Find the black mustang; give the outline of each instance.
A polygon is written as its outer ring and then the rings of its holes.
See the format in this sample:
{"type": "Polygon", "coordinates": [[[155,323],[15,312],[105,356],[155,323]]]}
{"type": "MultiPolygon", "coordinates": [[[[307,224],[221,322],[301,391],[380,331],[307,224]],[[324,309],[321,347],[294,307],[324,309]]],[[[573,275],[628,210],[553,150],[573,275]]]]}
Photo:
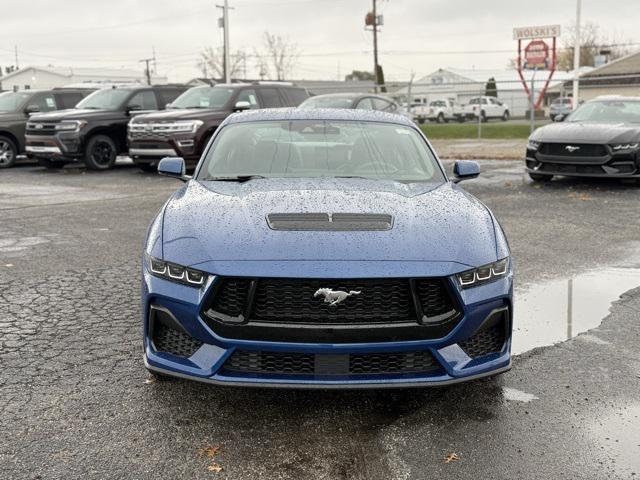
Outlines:
{"type": "Polygon", "coordinates": [[[587,102],[574,111],[561,123],[554,123],[538,129],[530,136],[526,152],[526,169],[531,179],[537,182],[550,181],[554,175],[592,177],[640,178],[640,97],[606,96],[587,102]]]}

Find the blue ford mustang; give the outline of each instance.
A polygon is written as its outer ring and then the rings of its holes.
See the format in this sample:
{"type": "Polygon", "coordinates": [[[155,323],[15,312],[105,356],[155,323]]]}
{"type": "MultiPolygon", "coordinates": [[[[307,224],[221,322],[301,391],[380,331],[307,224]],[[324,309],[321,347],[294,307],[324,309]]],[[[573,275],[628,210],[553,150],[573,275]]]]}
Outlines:
{"type": "Polygon", "coordinates": [[[226,385],[344,388],[443,385],[501,373],[509,369],[512,322],[512,274],[508,245],[501,227],[486,206],[456,185],[458,181],[479,175],[477,163],[457,161],[450,181],[426,138],[416,126],[401,116],[369,111],[277,109],[232,114],[217,130],[192,177],[187,177],[180,157],[161,160],[159,172],[183,179],[187,183],[172,195],[149,227],[143,259],[142,310],[146,367],[155,373],[226,385]]]}

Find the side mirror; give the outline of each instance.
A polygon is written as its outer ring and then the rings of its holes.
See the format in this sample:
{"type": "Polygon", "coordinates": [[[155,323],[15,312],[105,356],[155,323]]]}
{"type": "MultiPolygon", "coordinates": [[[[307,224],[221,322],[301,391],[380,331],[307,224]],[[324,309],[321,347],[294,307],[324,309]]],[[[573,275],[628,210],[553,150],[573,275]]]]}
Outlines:
{"type": "Polygon", "coordinates": [[[561,114],[558,114],[554,116],[553,119],[554,122],[560,122],[564,121],[565,117],[565,116],[561,114]]]}
{"type": "Polygon", "coordinates": [[[40,112],[40,109],[38,105],[34,104],[28,104],[25,109],[25,113],[28,114],[36,113],[40,112]]]}
{"type": "Polygon", "coordinates": [[[167,103],[166,102],[165,109],[167,109],[171,108],[172,104],[171,102],[167,103]]]}
{"type": "Polygon", "coordinates": [[[160,175],[168,176],[179,179],[183,181],[187,181],[192,177],[185,175],[186,169],[184,159],[180,157],[166,157],[161,160],[158,165],[157,170],[160,175]]]}
{"type": "Polygon", "coordinates": [[[233,110],[236,112],[247,110],[251,109],[251,104],[247,101],[237,101],[235,105],[233,110]]]}
{"type": "Polygon", "coordinates": [[[480,173],[480,167],[478,163],[474,161],[464,160],[460,160],[455,162],[453,171],[456,178],[453,183],[457,183],[461,181],[478,177],[480,173]]]}

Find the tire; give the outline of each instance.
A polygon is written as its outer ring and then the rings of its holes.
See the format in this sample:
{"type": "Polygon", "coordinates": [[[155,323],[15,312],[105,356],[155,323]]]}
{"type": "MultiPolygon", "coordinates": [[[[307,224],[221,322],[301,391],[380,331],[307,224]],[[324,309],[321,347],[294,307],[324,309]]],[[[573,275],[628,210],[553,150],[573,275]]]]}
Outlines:
{"type": "Polygon", "coordinates": [[[488,120],[487,116],[485,111],[482,111],[480,117],[481,117],[481,121],[482,123],[486,123],[488,120]]]}
{"type": "Polygon", "coordinates": [[[505,111],[502,116],[502,121],[506,122],[507,121],[509,120],[510,116],[510,114],[508,110],[505,110],[505,111]]]}
{"type": "Polygon", "coordinates": [[[441,111],[436,118],[436,122],[442,124],[440,123],[444,123],[445,121],[443,113],[441,111]]]}
{"type": "Polygon", "coordinates": [[[418,123],[422,125],[423,124],[425,123],[425,119],[423,118],[418,118],[418,123]]]}
{"type": "Polygon", "coordinates": [[[465,123],[466,121],[466,117],[461,115],[461,117],[460,115],[457,119],[457,121],[460,123],[465,123]]]}
{"type": "Polygon", "coordinates": [[[86,146],[84,162],[88,169],[95,170],[107,170],[112,168],[115,163],[117,155],[117,150],[116,143],[109,137],[105,135],[95,135],[89,139],[86,146]]]}
{"type": "Polygon", "coordinates": [[[534,182],[539,183],[547,183],[551,181],[553,177],[553,175],[540,174],[532,173],[530,171],[529,176],[534,182]]]}
{"type": "Polygon", "coordinates": [[[0,168],[8,168],[14,165],[18,154],[18,149],[15,143],[11,138],[4,136],[0,136],[0,168]]]}
{"type": "Polygon", "coordinates": [[[65,166],[64,162],[56,162],[49,159],[42,158],[38,158],[38,164],[48,169],[54,170],[61,169],[65,166]]]}

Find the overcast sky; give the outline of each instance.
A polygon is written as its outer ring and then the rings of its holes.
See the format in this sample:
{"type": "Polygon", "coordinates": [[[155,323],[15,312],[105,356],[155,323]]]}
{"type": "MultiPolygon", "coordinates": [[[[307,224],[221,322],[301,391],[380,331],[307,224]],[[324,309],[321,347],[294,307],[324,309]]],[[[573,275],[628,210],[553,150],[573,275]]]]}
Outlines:
{"type": "MultiPolygon", "coordinates": [[[[196,63],[203,46],[222,46],[222,36],[217,24],[219,0],[66,0],[59,2],[48,0],[32,0],[19,2],[4,0],[0,19],[0,66],[13,64],[13,46],[17,44],[20,65],[103,66],[142,69],[139,59],[150,57],[155,46],[158,73],[167,75],[171,81],[185,81],[200,74],[196,63]]],[[[380,57],[387,79],[406,80],[412,71],[419,77],[442,67],[503,69],[513,55],[512,27],[559,23],[564,27],[574,22],[576,0],[378,0],[384,23],[379,39],[380,57]],[[501,50],[497,53],[459,53],[480,50],[501,50]]],[[[372,34],[364,30],[364,16],[371,6],[371,0],[229,0],[234,9],[230,15],[231,49],[244,49],[249,53],[261,45],[264,30],[287,37],[298,45],[300,55],[292,76],[298,79],[335,79],[355,69],[372,70],[372,34]]],[[[640,42],[638,23],[640,16],[639,0],[582,0],[583,20],[598,23],[602,33],[618,40],[640,42]]],[[[258,73],[251,57],[247,63],[248,76],[255,77],[258,73]]]]}

